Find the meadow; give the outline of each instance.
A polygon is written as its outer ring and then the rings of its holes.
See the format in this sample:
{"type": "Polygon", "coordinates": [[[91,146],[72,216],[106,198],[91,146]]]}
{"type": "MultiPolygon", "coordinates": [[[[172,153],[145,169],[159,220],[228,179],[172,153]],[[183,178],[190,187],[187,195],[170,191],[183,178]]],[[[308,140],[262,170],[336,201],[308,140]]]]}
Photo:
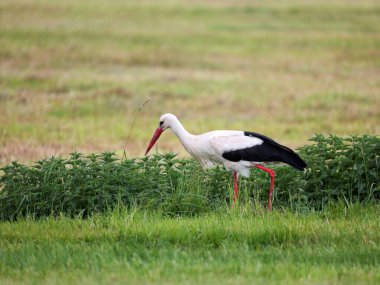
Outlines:
{"type": "Polygon", "coordinates": [[[188,284],[376,284],[380,283],[379,215],[379,205],[363,206],[358,205],[349,209],[341,207],[301,215],[287,212],[254,212],[250,209],[227,209],[195,217],[164,217],[160,214],[138,210],[125,211],[121,209],[87,219],[47,218],[36,221],[28,220],[0,224],[0,284],[188,284]]]}
{"type": "MultiPolygon", "coordinates": [[[[174,112],[191,133],[200,133],[215,129],[235,129],[250,130],[265,134],[293,147],[303,146],[314,133],[355,134],[378,134],[380,130],[380,54],[379,0],[285,1],[276,4],[259,1],[159,1],[93,1],[89,4],[81,1],[66,0],[56,3],[46,0],[5,0],[0,2],[0,55],[1,69],[0,92],[0,157],[2,165],[18,158],[22,162],[39,159],[45,156],[70,153],[74,149],[85,153],[109,150],[125,151],[131,156],[141,156],[162,112],[174,112]],[[139,114],[130,136],[127,140],[130,127],[140,105],[148,98],[152,99],[139,114]]],[[[183,149],[171,135],[165,133],[160,142],[160,150],[184,153],[183,149]]]]}
{"type": "Polygon", "coordinates": [[[199,1],[143,1],[1,0],[0,5],[0,193],[0,284],[355,284],[380,284],[380,210],[379,206],[380,120],[380,0],[254,1],[243,0],[199,1]],[[221,167],[204,172],[187,156],[177,139],[168,132],[164,133],[151,157],[142,158],[144,151],[161,114],[168,112],[175,113],[190,132],[200,133],[215,129],[239,129],[263,133],[297,150],[311,167],[301,174],[285,166],[274,167],[277,171],[273,213],[266,210],[269,180],[264,173],[253,171],[250,178],[241,182],[242,190],[237,205],[231,205],[231,175],[221,167]],[[139,112],[140,105],[149,100],[139,112]]]}

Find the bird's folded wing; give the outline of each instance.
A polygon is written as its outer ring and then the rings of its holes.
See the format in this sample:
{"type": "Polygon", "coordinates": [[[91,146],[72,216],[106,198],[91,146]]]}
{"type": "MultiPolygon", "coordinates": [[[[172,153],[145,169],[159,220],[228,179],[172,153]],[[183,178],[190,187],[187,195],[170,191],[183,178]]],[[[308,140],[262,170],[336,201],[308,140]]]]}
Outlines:
{"type": "Polygon", "coordinates": [[[210,145],[218,155],[223,155],[223,153],[240,149],[244,149],[252,147],[257,145],[261,145],[264,141],[259,138],[242,135],[232,135],[230,136],[219,136],[215,137],[210,140],[210,145]]]}

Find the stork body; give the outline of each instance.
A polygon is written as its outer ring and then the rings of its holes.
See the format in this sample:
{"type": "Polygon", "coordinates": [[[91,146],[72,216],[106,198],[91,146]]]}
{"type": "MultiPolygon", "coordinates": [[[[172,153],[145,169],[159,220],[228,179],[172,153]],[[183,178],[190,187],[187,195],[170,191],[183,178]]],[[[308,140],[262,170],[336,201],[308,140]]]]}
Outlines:
{"type": "Polygon", "coordinates": [[[165,129],[170,128],[179,139],[186,150],[194,158],[205,168],[211,167],[215,164],[222,164],[227,169],[233,172],[234,180],[234,202],[238,194],[238,175],[245,177],[249,176],[250,168],[256,167],[269,173],[271,177],[271,182],[268,206],[269,210],[271,209],[271,203],[274,184],[274,171],[261,165],[261,163],[276,162],[282,162],[290,165],[299,170],[305,169],[306,163],[295,153],[290,149],[261,134],[250,132],[227,130],[212,131],[199,135],[190,134],[173,114],[166,114],[161,116],[159,126],[154,134],[145,154],[151,149],[161,134],[165,129]]]}

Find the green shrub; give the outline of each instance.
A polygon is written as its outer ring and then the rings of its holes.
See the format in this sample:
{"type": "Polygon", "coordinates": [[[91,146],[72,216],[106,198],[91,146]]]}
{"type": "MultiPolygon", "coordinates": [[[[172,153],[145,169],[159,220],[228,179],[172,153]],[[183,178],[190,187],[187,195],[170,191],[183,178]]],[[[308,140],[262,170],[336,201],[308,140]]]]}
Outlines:
{"type": "MultiPolygon", "coordinates": [[[[158,211],[170,215],[192,215],[215,210],[230,204],[232,175],[221,166],[205,171],[192,159],[177,159],[174,154],[157,155],[136,159],[117,159],[112,151],[99,154],[92,154],[85,156],[79,153],[72,153],[69,158],[54,157],[39,161],[30,167],[14,162],[1,169],[4,173],[0,179],[0,219],[15,219],[21,216],[31,215],[37,217],[63,213],[70,216],[85,216],[99,212],[103,212],[120,204],[158,211]]],[[[358,202],[378,201],[380,197],[379,176],[380,152],[380,141],[378,137],[365,135],[346,138],[318,135],[311,139],[314,143],[300,148],[300,154],[308,164],[308,169],[302,173],[287,166],[275,166],[276,176],[274,207],[289,207],[293,210],[321,209],[329,203],[342,200],[348,205],[358,202]]],[[[266,205],[269,186],[269,175],[257,169],[253,169],[249,179],[241,179],[240,184],[240,202],[249,205],[257,203],[266,205]]]]}
{"type": "Polygon", "coordinates": [[[128,206],[132,205],[154,210],[160,210],[168,214],[193,214],[214,208],[221,200],[226,199],[227,195],[221,188],[226,188],[227,184],[215,177],[215,175],[223,177],[221,168],[216,169],[209,175],[201,169],[195,161],[177,159],[174,154],[156,155],[139,159],[131,159],[117,160],[113,152],[107,152],[100,154],[93,154],[85,156],[79,153],[72,153],[68,159],[56,157],[39,161],[34,165],[30,167],[14,162],[3,168],[4,174],[0,179],[2,189],[0,193],[0,219],[14,219],[20,216],[32,215],[36,217],[62,213],[74,216],[85,216],[97,212],[101,212],[114,207],[120,203],[128,206]]]}
{"type": "Polygon", "coordinates": [[[360,136],[352,136],[344,138],[332,135],[329,136],[317,135],[310,140],[315,143],[301,147],[299,152],[301,156],[308,164],[308,169],[304,172],[299,172],[287,167],[282,167],[278,169],[277,175],[276,190],[275,192],[277,200],[294,209],[309,208],[320,209],[329,203],[341,200],[350,205],[356,202],[367,202],[380,200],[380,188],[379,184],[380,162],[380,141],[379,137],[366,135],[360,136]]]}

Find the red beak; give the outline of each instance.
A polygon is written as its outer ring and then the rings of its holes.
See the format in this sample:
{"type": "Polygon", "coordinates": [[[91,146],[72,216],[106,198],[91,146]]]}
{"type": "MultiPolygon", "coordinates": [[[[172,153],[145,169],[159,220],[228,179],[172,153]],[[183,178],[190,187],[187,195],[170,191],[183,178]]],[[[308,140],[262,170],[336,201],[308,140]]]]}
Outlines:
{"type": "Polygon", "coordinates": [[[148,146],[146,150],[145,155],[147,155],[147,154],[154,145],[159,138],[163,131],[164,131],[161,127],[157,128],[148,146]]]}

